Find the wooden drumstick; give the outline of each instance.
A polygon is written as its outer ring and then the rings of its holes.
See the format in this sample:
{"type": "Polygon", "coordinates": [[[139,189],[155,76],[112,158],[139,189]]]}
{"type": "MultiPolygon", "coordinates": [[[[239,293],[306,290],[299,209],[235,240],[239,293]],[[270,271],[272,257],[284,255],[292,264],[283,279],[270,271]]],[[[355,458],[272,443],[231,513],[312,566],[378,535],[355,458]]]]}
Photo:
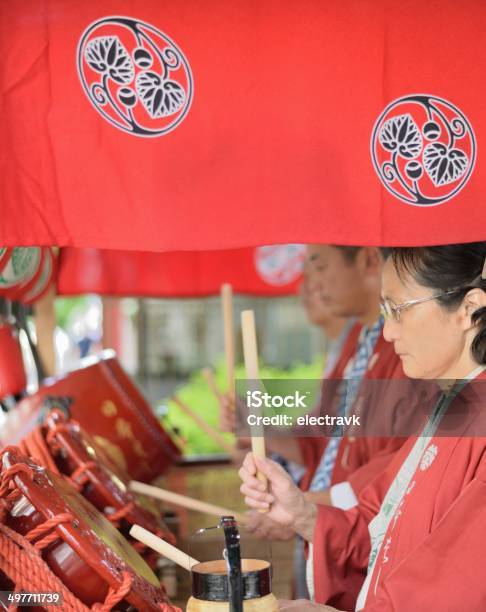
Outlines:
{"type": "Polygon", "coordinates": [[[186,404],[176,396],[173,396],[172,399],[183,412],[193,420],[204,431],[218,444],[227,452],[231,455],[234,455],[235,449],[231,444],[227,442],[225,438],[202,418],[197,414],[186,404]]]}
{"type": "MultiPolygon", "coordinates": [[[[251,380],[254,385],[259,379],[259,373],[258,358],[254,312],[251,310],[246,310],[241,313],[242,330],[243,340],[243,347],[246,375],[247,380],[251,380]]],[[[257,457],[265,458],[265,444],[264,437],[260,435],[255,435],[254,429],[251,433],[252,454],[257,457]]],[[[267,480],[264,474],[258,471],[257,476],[262,483],[267,484],[267,480]]]]}
{"type": "Polygon", "coordinates": [[[235,360],[234,355],[234,341],[233,318],[233,299],[232,286],[227,283],[222,285],[221,290],[222,309],[223,313],[224,335],[225,357],[227,374],[228,390],[233,400],[235,396],[235,385],[234,364],[235,360]]]}
{"type": "Polygon", "coordinates": [[[205,502],[151,485],[136,481],[131,481],[129,485],[130,490],[143,495],[161,500],[171,504],[214,516],[221,518],[221,516],[234,516],[240,522],[244,522],[245,518],[242,514],[229,509],[205,502]]]}
{"type": "Polygon", "coordinates": [[[217,385],[215,378],[214,373],[212,369],[206,366],[201,372],[207,383],[212,392],[218,401],[222,399],[222,394],[217,385]]]}
{"type": "Polygon", "coordinates": [[[134,538],[185,569],[190,572],[193,566],[200,562],[193,558],[181,550],[165,541],[139,525],[135,524],[130,528],[130,535],[134,538]]]}

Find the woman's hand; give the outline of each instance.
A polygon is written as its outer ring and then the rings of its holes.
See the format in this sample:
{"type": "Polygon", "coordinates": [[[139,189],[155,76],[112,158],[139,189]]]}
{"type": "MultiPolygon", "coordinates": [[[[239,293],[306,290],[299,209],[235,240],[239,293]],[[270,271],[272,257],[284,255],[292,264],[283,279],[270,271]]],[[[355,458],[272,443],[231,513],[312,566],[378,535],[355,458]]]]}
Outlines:
{"type": "Polygon", "coordinates": [[[301,599],[299,600],[278,600],[279,607],[279,611],[290,612],[311,612],[315,611],[328,612],[340,612],[333,607],[321,604],[319,604],[306,600],[301,599]]]}
{"type": "Polygon", "coordinates": [[[268,511],[265,516],[279,525],[292,529],[308,540],[312,540],[317,512],[316,505],[306,501],[302,493],[282,467],[270,459],[265,458],[253,457],[252,453],[248,453],[239,472],[241,478],[243,482],[240,489],[245,498],[245,503],[253,509],[268,511]],[[265,486],[257,477],[257,470],[261,471],[268,478],[268,491],[265,486]]]}

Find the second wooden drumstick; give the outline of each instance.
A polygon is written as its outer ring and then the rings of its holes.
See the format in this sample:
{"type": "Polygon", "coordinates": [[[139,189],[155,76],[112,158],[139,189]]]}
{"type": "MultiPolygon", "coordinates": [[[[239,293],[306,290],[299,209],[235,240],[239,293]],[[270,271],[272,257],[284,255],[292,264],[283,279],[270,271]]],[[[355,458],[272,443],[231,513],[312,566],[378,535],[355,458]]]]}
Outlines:
{"type": "Polygon", "coordinates": [[[131,481],[129,487],[134,492],[158,499],[174,505],[180,506],[189,509],[221,518],[221,516],[234,516],[240,522],[244,522],[244,515],[227,508],[205,502],[151,485],[136,481],[131,481]]]}
{"type": "Polygon", "coordinates": [[[205,433],[209,436],[227,452],[232,456],[236,449],[217,431],[202,418],[197,414],[186,404],[176,396],[173,396],[172,399],[185,414],[194,420],[205,433]]]}
{"type": "Polygon", "coordinates": [[[156,536],[149,531],[139,525],[134,524],[130,531],[130,535],[134,538],[185,569],[191,572],[191,568],[199,563],[198,561],[171,544],[156,536]]]}
{"type": "Polygon", "coordinates": [[[201,372],[209,387],[214,396],[220,401],[222,397],[222,394],[217,385],[213,370],[209,367],[204,367],[201,372]]]}

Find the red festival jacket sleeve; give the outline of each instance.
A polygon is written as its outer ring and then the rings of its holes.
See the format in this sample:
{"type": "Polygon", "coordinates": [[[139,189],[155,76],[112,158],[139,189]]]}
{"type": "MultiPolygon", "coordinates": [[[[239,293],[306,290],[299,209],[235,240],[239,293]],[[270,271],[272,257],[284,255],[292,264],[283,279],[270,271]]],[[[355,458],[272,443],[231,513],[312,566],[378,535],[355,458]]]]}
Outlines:
{"type": "Polygon", "coordinates": [[[368,518],[361,510],[358,505],[347,512],[330,506],[320,506],[313,541],[313,556],[315,601],[322,604],[326,603],[340,610],[351,610],[365,577],[370,549],[370,541],[368,533],[368,518]]]}

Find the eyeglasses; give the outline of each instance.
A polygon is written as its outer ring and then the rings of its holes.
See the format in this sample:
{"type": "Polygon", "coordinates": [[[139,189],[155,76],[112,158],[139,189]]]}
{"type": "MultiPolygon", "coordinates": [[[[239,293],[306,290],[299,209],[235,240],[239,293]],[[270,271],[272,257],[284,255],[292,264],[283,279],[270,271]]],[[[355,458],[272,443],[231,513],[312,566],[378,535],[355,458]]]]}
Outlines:
{"type": "Polygon", "coordinates": [[[384,300],[380,302],[380,310],[383,317],[385,319],[393,318],[396,322],[400,322],[400,318],[401,312],[417,304],[428,302],[459,291],[462,289],[453,289],[433,296],[407,301],[397,305],[393,304],[390,300],[384,300]]]}

